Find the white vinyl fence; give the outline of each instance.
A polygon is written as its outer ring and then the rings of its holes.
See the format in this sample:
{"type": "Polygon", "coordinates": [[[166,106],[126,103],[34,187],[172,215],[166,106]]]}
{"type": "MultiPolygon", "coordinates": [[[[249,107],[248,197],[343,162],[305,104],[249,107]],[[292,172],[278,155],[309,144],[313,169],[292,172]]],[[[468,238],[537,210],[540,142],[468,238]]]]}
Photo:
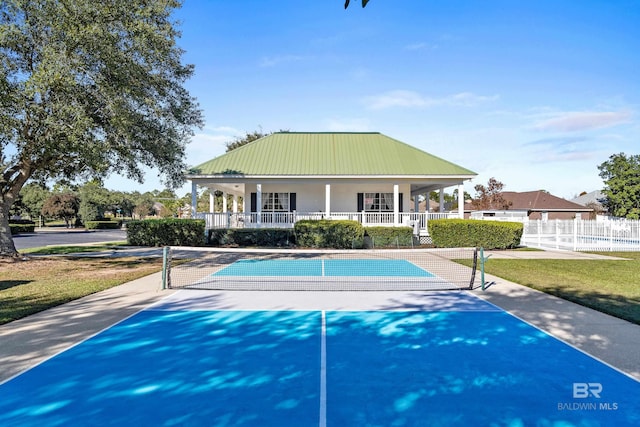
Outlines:
{"type": "Polygon", "coordinates": [[[619,219],[599,221],[574,219],[576,220],[550,220],[546,221],[538,220],[525,222],[521,244],[526,246],[577,251],[640,251],[640,221],[619,219]]]}

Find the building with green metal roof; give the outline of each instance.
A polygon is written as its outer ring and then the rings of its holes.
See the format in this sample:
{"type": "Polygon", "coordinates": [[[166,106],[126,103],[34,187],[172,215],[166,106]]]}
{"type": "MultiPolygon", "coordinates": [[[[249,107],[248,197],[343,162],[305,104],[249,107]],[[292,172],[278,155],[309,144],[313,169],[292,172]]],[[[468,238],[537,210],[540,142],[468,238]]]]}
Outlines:
{"type": "MultiPolygon", "coordinates": [[[[416,221],[408,214],[417,212],[418,196],[457,185],[460,194],[464,194],[464,183],[477,175],[472,171],[380,133],[276,132],[198,165],[188,171],[186,178],[192,182],[193,207],[198,187],[205,187],[234,197],[230,210],[224,197],[223,212],[238,216],[235,226],[288,226],[302,217],[352,218],[367,224],[386,224],[401,225],[416,221]]],[[[208,220],[208,227],[231,226],[228,214],[226,224],[217,225],[213,219],[208,220]]],[[[462,200],[458,209],[462,217],[462,200]]],[[[210,209],[213,214],[213,202],[210,209]]]]}

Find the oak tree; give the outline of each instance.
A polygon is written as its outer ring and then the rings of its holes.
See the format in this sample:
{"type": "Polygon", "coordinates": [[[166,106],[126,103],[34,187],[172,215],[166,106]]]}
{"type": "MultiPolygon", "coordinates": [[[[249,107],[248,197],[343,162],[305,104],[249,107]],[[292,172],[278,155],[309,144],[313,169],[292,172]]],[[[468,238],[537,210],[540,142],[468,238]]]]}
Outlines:
{"type": "Polygon", "coordinates": [[[42,210],[42,216],[64,220],[67,229],[73,225],[72,220],[77,219],[80,200],[74,193],[62,193],[60,194],[53,194],[45,201],[42,210]]]}
{"type": "Polygon", "coordinates": [[[202,126],[202,114],[195,100],[183,85],[193,73],[193,66],[182,63],[183,50],[176,45],[180,34],[171,14],[182,5],[180,0],[151,1],[143,0],[3,0],[0,4],[0,255],[17,255],[8,224],[9,210],[27,180],[77,179],[102,178],[114,172],[142,182],[145,166],[156,168],[168,185],[176,185],[183,180],[185,149],[195,127],[202,126]]]}

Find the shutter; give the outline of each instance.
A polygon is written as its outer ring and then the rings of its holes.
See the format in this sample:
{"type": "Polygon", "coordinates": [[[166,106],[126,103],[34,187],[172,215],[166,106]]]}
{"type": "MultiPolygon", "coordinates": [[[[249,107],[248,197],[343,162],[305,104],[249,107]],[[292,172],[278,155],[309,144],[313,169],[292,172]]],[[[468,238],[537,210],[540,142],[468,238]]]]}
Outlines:
{"type": "Polygon", "coordinates": [[[362,212],[364,208],[364,193],[357,193],[357,212],[362,212]]]}
{"type": "Polygon", "coordinates": [[[251,194],[251,199],[250,203],[251,207],[250,208],[250,212],[257,212],[257,193],[253,192],[251,194]]]}
{"type": "Polygon", "coordinates": [[[399,212],[403,212],[403,193],[399,193],[399,212]]]}
{"type": "Polygon", "coordinates": [[[290,193],[290,198],[289,202],[290,212],[292,212],[296,210],[296,193],[290,193]]]}

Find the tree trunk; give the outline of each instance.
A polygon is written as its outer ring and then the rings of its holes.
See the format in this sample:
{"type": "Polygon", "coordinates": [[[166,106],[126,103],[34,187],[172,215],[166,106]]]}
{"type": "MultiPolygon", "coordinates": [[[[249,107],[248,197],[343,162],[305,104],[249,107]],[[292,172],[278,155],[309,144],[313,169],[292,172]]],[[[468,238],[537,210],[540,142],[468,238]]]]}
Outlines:
{"type": "Polygon", "coordinates": [[[9,216],[10,204],[3,200],[0,204],[0,257],[17,257],[18,253],[14,244],[9,224],[9,216]]]}

